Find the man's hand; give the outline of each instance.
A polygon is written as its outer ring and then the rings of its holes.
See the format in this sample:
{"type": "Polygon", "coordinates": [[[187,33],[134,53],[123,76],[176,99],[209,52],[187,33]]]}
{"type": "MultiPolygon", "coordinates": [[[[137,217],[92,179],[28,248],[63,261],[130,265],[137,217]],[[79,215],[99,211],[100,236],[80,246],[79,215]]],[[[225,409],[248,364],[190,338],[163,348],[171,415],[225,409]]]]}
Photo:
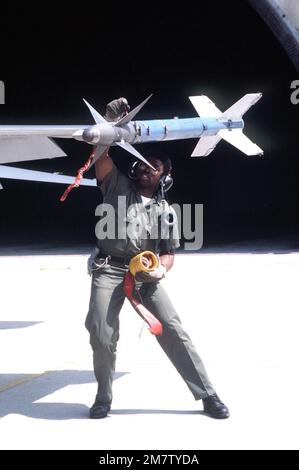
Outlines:
{"type": "MultiPolygon", "coordinates": [[[[105,113],[104,117],[107,121],[112,122],[116,122],[129,112],[130,107],[126,98],[120,97],[122,98],[115,99],[107,104],[105,113]]],[[[102,182],[105,178],[111,171],[113,167],[113,162],[108,153],[108,146],[105,151],[95,163],[95,167],[96,177],[99,182],[102,182]]]]}
{"type": "Polygon", "coordinates": [[[165,278],[166,272],[166,268],[164,265],[160,264],[159,265],[154,271],[146,272],[141,271],[136,273],[135,278],[136,281],[139,282],[149,283],[150,282],[159,282],[161,279],[165,278]]]}
{"type": "Polygon", "coordinates": [[[121,98],[115,99],[107,104],[106,109],[105,115],[104,116],[107,121],[114,122],[118,121],[120,119],[129,112],[130,108],[130,107],[126,98],[122,97],[121,98]]]}

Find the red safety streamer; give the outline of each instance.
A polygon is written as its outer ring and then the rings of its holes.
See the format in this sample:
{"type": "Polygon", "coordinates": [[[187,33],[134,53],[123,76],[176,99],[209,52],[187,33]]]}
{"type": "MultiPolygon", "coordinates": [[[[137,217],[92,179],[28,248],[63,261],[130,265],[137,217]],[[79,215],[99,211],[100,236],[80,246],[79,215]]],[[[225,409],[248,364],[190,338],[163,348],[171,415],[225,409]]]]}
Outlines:
{"type": "Polygon", "coordinates": [[[95,146],[92,152],[92,153],[84,165],[78,170],[77,175],[75,178],[74,182],[68,186],[68,187],[60,198],[60,202],[64,202],[71,191],[74,188],[79,186],[83,177],[83,175],[90,167],[94,157],[96,149],[96,147],[95,146]]]}
{"type": "Polygon", "coordinates": [[[153,334],[157,336],[162,335],[163,331],[163,327],[160,321],[152,314],[147,310],[145,306],[140,303],[137,299],[133,297],[133,292],[135,285],[135,280],[133,276],[129,270],[125,275],[123,287],[125,294],[133,307],[136,311],[141,317],[149,326],[149,331],[153,334]]]}

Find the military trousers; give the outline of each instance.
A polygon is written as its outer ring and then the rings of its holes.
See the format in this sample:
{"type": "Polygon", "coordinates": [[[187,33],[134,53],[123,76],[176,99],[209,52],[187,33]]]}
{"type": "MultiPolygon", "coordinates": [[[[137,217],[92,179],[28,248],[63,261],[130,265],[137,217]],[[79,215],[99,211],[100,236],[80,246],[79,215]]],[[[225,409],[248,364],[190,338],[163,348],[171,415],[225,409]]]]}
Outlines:
{"type": "MultiPolygon", "coordinates": [[[[125,299],[125,295],[123,291],[123,280],[126,272],[125,268],[108,264],[94,271],[92,277],[90,303],[85,325],[90,335],[90,342],[93,352],[94,371],[98,384],[98,390],[96,400],[103,403],[112,403],[112,386],[115,367],[117,342],[119,338],[119,314],[125,299]]],[[[158,342],[191,391],[196,400],[212,395],[215,391],[207,375],[204,365],[188,335],[184,330],[179,317],[167,294],[162,285],[158,283],[142,283],[140,290],[144,306],[163,324],[163,335],[155,337],[158,342]]]]}

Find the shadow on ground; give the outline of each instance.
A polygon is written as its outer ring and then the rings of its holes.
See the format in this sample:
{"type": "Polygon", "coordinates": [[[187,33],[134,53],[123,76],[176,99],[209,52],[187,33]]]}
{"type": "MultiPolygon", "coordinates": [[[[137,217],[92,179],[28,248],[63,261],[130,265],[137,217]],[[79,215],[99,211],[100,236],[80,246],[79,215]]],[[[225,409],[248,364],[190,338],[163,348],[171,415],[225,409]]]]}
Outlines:
{"type": "Polygon", "coordinates": [[[145,414],[149,415],[153,414],[153,415],[157,414],[172,415],[196,415],[200,414],[204,416],[208,416],[201,410],[181,410],[161,409],[112,409],[109,414],[114,415],[132,415],[145,414]]]}
{"type": "MultiPolygon", "coordinates": [[[[18,374],[17,377],[24,376],[24,380],[12,387],[9,386],[9,374],[5,374],[5,379],[7,383],[6,389],[0,393],[0,418],[10,414],[20,414],[29,417],[39,419],[59,420],[78,419],[86,419],[89,415],[89,408],[85,405],[78,403],[34,403],[37,401],[67,386],[92,383],[96,383],[93,371],[67,370],[60,370],[62,371],[47,372],[37,377],[32,375],[18,374]]],[[[115,380],[128,373],[126,372],[119,372],[115,374],[115,380]]],[[[16,374],[11,374],[11,382],[15,384],[16,374]]],[[[92,402],[95,397],[91,397],[92,402]]]]}

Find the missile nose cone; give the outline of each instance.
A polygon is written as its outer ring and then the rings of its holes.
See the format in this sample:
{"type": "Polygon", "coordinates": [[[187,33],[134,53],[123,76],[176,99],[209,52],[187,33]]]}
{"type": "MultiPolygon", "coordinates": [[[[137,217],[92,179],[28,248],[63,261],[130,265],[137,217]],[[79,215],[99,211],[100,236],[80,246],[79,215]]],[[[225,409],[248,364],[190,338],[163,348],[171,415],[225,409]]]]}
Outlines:
{"type": "Polygon", "coordinates": [[[100,137],[100,133],[98,129],[95,127],[89,127],[83,131],[82,136],[83,140],[88,143],[96,143],[98,142],[100,137]]]}
{"type": "Polygon", "coordinates": [[[82,136],[84,140],[84,141],[88,142],[92,142],[94,135],[93,130],[90,128],[84,130],[82,136]]]}

